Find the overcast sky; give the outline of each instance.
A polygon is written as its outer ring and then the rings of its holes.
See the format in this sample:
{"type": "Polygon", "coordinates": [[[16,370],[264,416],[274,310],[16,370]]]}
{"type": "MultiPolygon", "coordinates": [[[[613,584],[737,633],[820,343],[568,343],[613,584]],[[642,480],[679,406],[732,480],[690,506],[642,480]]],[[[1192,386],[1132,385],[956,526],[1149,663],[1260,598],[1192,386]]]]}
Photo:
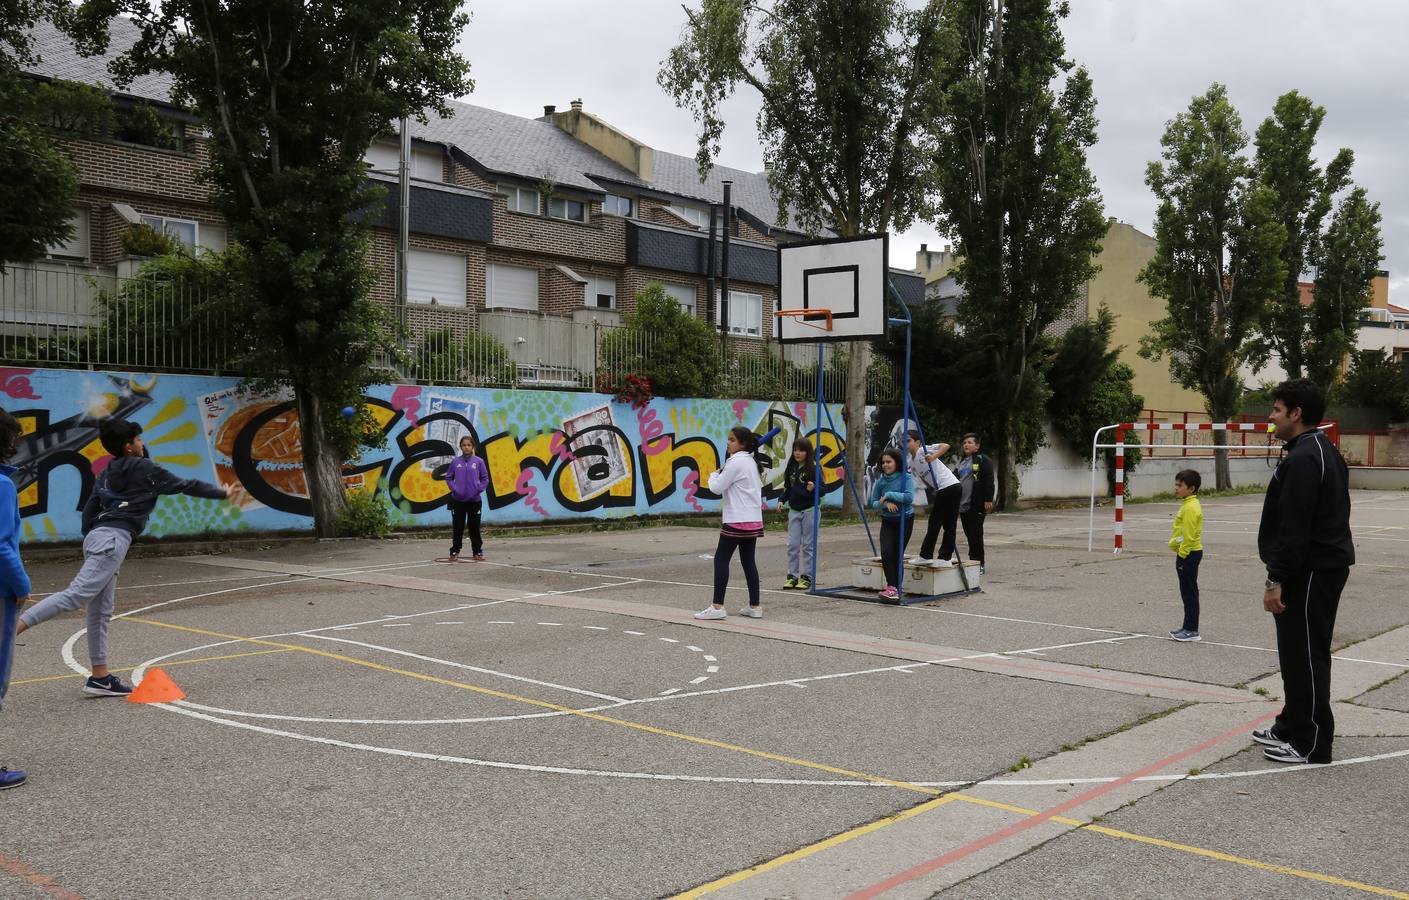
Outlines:
{"type": "MultiPolygon", "coordinates": [[[[1213,81],[1225,82],[1250,137],[1280,94],[1295,88],[1327,109],[1317,150],[1324,163],[1342,145],[1355,150],[1354,178],[1382,205],[1385,266],[1391,273],[1391,301],[1409,307],[1409,52],[1409,0],[1071,0],[1072,14],[1063,24],[1069,57],[1090,70],[1097,94],[1100,140],[1089,155],[1110,215],[1150,233],[1155,204],[1143,181],[1146,162],[1156,158],[1165,124],[1213,81]]],[[[528,117],[540,116],[545,103],[563,107],[579,96],[587,110],[654,148],[692,156],[696,146],[696,125],[655,83],[659,63],[678,40],[685,15],[674,0],[533,0],[517,3],[471,0],[472,20],[460,47],[471,62],[477,89],[465,101],[528,117]]],[[[762,169],[755,123],[756,97],[745,87],[726,106],[728,124],[719,163],[752,171],[762,169]]],[[[935,248],[947,242],[927,226],[892,237],[890,257],[897,264],[908,264],[923,241],[935,248]]]]}

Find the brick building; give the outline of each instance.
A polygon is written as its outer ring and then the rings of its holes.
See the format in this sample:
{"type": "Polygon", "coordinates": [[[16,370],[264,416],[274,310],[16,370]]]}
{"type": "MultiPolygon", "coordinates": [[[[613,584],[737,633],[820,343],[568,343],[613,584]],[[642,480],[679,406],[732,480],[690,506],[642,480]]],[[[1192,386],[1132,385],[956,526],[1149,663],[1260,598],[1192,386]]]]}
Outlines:
{"type": "MultiPolygon", "coordinates": [[[[705,283],[710,270],[709,226],[712,209],[722,230],[723,181],[733,182],[728,326],[735,348],[763,352],[778,299],[776,245],[805,236],[781,222],[765,174],[718,167],[702,182],[693,158],[650,148],[590,114],[575,100],[565,112],[547,106],[540,117],[528,118],[457,102],[452,117],[413,124],[406,322],[414,333],[447,327],[457,334],[478,330],[504,335],[540,332],[546,319],[616,324],[644,286],[657,281],[690,312],[717,325],[705,283]]],[[[110,60],[136,39],[135,26],[114,19],[110,55],[83,59],[56,30],[44,26],[37,34],[42,61],[30,71],[34,77],[75,81],[106,88],[120,109],[153,110],[163,127],[65,138],[64,144],[79,166],[81,183],[73,240],[50,249],[48,265],[123,271],[122,232],[142,221],[195,248],[224,249],[225,229],[197,176],[206,158],[206,130],[189,112],[171,104],[169,78],[148,75],[117,91],[106,71],[110,60]]],[[[396,302],[398,136],[391,135],[368,150],[369,177],[388,183],[386,203],[376,216],[371,259],[379,274],[373,296],[388,305],[396,302]]],[[[920,296],[922,280],[896,272],[907,295],[920,296]]],[[[719,240],[713,252],[718,272],[719,240]]]]}

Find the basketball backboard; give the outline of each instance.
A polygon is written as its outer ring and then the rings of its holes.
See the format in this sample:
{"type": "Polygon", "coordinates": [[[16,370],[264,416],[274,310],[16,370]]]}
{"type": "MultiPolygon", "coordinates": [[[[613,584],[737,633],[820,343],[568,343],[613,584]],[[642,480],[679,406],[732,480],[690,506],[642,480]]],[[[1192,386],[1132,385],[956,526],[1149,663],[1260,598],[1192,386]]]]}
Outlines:
{"type": "Polygon", "coordinates": [[[775,319],[776,331],[780,343],[865,340],[884,336],[887,330],[885,301],[888,266],[888,234],[874,234],[865,236],[808,241],[781,245],[778,252],[780,309],[826,309],[831,311],[831,330],[819,329],[801,317],[780,317],[775,319]]]}

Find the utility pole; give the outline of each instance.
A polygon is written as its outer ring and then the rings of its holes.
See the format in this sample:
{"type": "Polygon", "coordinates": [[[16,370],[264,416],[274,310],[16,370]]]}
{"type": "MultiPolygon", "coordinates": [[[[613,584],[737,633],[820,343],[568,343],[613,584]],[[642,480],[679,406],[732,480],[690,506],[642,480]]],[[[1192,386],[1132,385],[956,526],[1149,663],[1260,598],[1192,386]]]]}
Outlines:
{"type": "Polygon", "coordinates": [[[410,165],[411,143],[409,124],[409,117],[401,117],[400,125],[399,177],[398,181],[399,195],[397,274],[397,320],[404,334],[407,324],[409,228],[410,187],[409,169],[410,165]]]}

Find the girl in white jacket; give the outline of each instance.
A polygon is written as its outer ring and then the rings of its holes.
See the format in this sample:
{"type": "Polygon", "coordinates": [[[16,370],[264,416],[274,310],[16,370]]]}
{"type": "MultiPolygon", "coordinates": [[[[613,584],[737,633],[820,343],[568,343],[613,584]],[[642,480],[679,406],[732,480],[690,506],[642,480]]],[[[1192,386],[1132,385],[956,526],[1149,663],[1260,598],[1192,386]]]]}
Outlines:
{"type": "Polygon", "coordinates": [[[758,437],[746,427],[738,426],[731,430],[726,440],[727,459],[723,467],[709,476],[708,489],[723,499],[723,523],[714,560],[714,595],[712,605],[694,615],[697,620],[718,620],[726,618],[724,600],[729,578],[729,564],[734,552],[738,550],[749,593],[749,605],[742,612],[744,616],[761,619],[759,575],[755,559],[756,542],[763,532],[763,503],[760,471],[754,456],[758,446],[758,437]]]}

